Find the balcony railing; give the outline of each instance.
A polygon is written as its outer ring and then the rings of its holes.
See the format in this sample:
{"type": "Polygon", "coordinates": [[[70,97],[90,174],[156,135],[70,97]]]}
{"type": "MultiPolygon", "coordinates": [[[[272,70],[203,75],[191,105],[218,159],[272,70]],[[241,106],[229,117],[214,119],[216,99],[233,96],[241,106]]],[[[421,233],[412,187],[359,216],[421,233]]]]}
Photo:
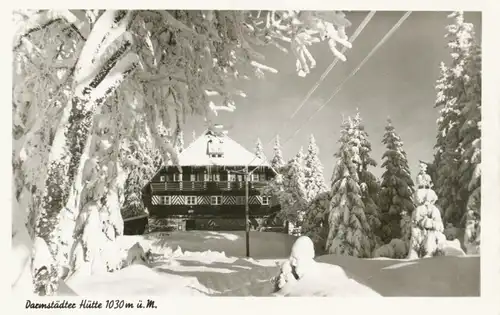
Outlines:
{"type": "MultiPolygon", "coordinates": [[[[171,191],[193,191],[216,190],[220,190],[224,191],[244,189],[245,187],[245,182],[241,181],[180,181],[176,182],[172,182],[152,183],[150,185],[152,192],[171,191]]],[[[260,189],[266,186],[268,182],[249,182],[249,189],[260,189]]]]}

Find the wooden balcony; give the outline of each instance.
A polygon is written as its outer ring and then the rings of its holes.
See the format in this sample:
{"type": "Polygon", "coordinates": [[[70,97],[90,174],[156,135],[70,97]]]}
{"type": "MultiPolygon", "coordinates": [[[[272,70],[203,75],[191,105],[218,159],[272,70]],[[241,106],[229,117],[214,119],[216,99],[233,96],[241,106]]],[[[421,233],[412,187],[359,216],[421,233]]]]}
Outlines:
{"type": "MultiPolygon", "coordinates": [[[[245,188],[245,182],[241,181],[180,181],[176,182],[172,182],[152,183],[150,185],[152,193],[162,192],[169,191],[203,191],[207,190],[214,191],[220,190],[221,191],[240,190],[245,188]]],[[[267,186],[267,182],[249,182],[249,189],[259,189],[263,188],[267,186]]]]}
{"type": "MultiPolygon", "coordinates": [[[[209,205],[192,205],[194,206],[180,205],[167,206],[161,205],[152,205],[147,208],[151,216],[161,218],[175,217],[192,218],[245,218],[245,205],[223,205],[219,206],[209,205]]],[[[252,217],[261,217],[270,215],[279,211],[279,206],[269,207],[271,206],[251,205],[249,207],[249,215],[252,217]]]]}

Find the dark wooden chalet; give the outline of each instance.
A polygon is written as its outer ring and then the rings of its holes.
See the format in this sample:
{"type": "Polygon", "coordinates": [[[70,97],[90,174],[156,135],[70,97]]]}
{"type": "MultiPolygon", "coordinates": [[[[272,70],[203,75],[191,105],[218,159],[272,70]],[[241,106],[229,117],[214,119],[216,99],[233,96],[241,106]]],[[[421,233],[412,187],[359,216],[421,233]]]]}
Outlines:
{"type": "Polygon", "coordinates": [[[222,132],[209,130],[193,142],[179,154],[179,162],[181,173],[178,166],[168,165],[160,169],[145,188],[143,192],[143,200],[149,212],[150,219],[176,219],[177,229],[233,229],[243,229],[245,222],[245,179],[242,171],[247,165],[250,172],[254,170],[249,179],[249,212],[251,220],[263,219],[279,211],[280,207],[275,199],[263,194],[263,189],[275,175],[268,162],[260,159],[222,132]]]}

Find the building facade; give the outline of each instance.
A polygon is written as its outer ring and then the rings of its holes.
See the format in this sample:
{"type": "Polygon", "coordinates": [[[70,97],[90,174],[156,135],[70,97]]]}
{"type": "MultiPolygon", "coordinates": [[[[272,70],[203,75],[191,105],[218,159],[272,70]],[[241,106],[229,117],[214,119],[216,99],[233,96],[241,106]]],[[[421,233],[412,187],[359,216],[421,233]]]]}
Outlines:
{"type": "Polygon", "coordinates": [[[267,220],[281,209],[276,199],[264,194],[264,189],[275,174],[267,161],[260,159],[222,132],[212,130],[208,130],[186,148],[179,155],[179,166],[169,165],[161,168],[150,181],[143,191],[143,199],[149,213],[149,219],[150,230],[242,230],[245,226],[245,179],[244,170],[247,165],[251,174],[248,181],[249,199],[249,213],[252,228],[256,229],[270,224],[267,220]]]}

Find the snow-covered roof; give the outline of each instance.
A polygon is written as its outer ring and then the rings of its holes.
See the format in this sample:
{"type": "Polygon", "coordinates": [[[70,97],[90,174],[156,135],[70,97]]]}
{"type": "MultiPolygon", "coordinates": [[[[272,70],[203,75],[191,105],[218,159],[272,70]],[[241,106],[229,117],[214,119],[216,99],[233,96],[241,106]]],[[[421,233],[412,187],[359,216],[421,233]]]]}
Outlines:
{"type": "MultiPolygon", "coordinates": [[[[247,165],[252,166],[268,166],[270,165],[268,161],[259,158],[241,145],[229,137],[225,133],[217,131],[207,130],[203,135],[198,138],[182,151],[179,155],[179,166],[209,166],[213,165],[228,166],[243,166],[247,165]],[[216,147],[216,152],[222,153],[219,157],[209,154],[209,149],[213,151],[215,147],[209,148],[213,143],[216,147]]],[[[173,165],[170,161],[168,165],[173,165]]]]}

